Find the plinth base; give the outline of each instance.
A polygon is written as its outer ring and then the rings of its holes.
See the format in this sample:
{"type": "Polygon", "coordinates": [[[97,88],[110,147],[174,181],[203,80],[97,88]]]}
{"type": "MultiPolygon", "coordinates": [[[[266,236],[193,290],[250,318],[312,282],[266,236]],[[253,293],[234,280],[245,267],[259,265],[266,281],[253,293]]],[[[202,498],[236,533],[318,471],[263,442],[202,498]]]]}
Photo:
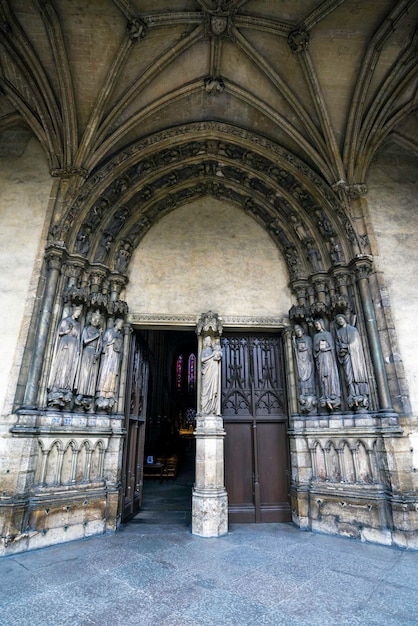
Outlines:
{"type": "Polygon", "coordinates": [[[228,530],[228,505],[227,494],[225,490],[206,490],[202,491],[194,488],[192,498],[192,534],[204,537],[217,537],[227,534],[228,530]]]}

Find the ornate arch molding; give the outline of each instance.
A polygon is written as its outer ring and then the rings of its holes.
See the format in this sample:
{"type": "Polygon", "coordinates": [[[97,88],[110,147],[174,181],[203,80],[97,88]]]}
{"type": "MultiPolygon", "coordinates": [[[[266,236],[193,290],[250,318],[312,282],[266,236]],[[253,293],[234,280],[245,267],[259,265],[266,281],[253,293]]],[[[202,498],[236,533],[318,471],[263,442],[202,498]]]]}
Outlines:
{"type": "Polygon", "coordinates": [[[209,195],[229,202],[241,208],[266,229],[280,250],[287,264],[292,287],[296,293],[302,283],[322,277],[340,276],[350,260],[363,251],[362,244],[340,199],[318,175],[293,154],[269,140],[237,127],[217,122],[203,122],[172,128],[136,142],[116,155],[101,167],[94,171],[62,219],[50,228],[51,243],[59,240],[78,264],[102,268],[103,273],[126,275],[132,252],[152,225],[176,208],[197,198],[209,195]]]}
{"type": "MultiPolygon", "coordinates": [[[[286,258],[291,247],[298,256],[301,264],[297,271],[298,277],[308,277],[312,272],[306,250],[309,244],[316,246],[318,263],[325,271],[337,262],[335,246],[340,249],[340,262],[348,261],[361,251],[361,243],[345,210],[338,197],[320,177],[290,152],[265,138],[236,127],[215,122],[206,122],[173,128],[136,142],[118,154],[93,173],[71,205],[65,216],[51,227],[50,240],[62,240],[69,252],[82,254],[91,263],[99,262],[115,270],[118,248],[125,240],[134,248],[153,224],[175,208],[196,198],[208,195],[225,199],[238,205],[255,218],[271,235],[286,258]],[[108,239],[106,251],[101,250],[107,235],[108,239]]],[[[291,278],[295,273],[294,264],[289,263],[289,271],[291,278]]]]}

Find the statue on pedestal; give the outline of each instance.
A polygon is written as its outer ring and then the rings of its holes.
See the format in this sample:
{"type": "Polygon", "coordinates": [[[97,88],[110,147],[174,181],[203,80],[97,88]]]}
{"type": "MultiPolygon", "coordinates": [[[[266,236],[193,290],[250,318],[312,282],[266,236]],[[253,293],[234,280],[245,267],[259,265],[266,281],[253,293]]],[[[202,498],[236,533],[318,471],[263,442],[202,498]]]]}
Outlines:
{"type": "Polygon", "coordinates": [[[341,389],[335,353],[335,346],[333,338],[330,332],[326,331],[323,320],[315,319],[314,325],[317,332],[314,337],[313,350],[317,368],[321,394],[320,399],[320,404],[321,408],[327,408],[331,411],[340,407],[341,403],[341,389]]]}
{"type": "Polygon", "coordinates": [[[312,338],[305,334],[301,326],[296,324],[294,327],[293,346],[296,359],[299,388],[299,400],[301,411],[307,413],[313,410],[317,404],[316,399],[314,364],[312,348],[312,338]]]}
{"type": "Polygon", "coordinates": [[[60,323],[57,331],[55,347],[51,369],[48,384],[48,394],[47,399],[48,405],[62,408],[73,400],[73,391],[79,356],[80,344],[80,323],[77,321],[82,311],[82,307],[76,306],[71,315],[62,319],[60,323]]]}
{"type": "Polygon", "coordinates": [[[83,406],[86,410],[90,409],[95,395],[97,378],[99,365],[99,359],[101,348],[101,340],[102,330],[100,327],[101,317],[100,312],[96,311],[91,318],[90,324],[85,327],[81,336],[81,356],[77,374],[75,387],[77,394],[75,401],[76,405],[83,406]]]}
{"type": "Polygon", "coordinates": [[[367,409],[369,405],[369,392],[368,379],[362,345],[360,335],[357,329],[353,326],[347,323],[346,317],[342,314],[338,314],[335,319],[337,327],[336,334],[336,345],[337,357],[343,368],[348,392],[347,402],[350,408],[359,409],[367,409]]]}
{"type": "Polygon", "coordinates": [[[123,336],[121,332],[123,325],[123,318],[116,319],[112,328],[110,328],[104,333],[102,343],[102,352],[99,372],[96,389],[96,407],[99,409],[111,410],[117,401],[119,374],[120,369],[123,345],[123,336]]]}

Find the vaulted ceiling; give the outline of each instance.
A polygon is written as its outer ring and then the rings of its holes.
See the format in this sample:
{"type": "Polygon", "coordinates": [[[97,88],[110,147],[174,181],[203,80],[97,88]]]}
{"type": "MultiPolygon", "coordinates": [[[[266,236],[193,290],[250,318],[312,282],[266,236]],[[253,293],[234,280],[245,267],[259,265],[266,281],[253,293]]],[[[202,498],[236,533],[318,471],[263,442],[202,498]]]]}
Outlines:
{"type": "Polygon", "coordinates": [[[46,150],[51,169],[82,168],[89,172],[121,147],[149,133],[177,124],[212,119],[236,124],[272,138],[302,158],[331,184],[341,179],[361,184],[376,150],[389,135],[417,150],[417,2],[413,0],[302,0],[120,0],[0,0],[1,61],[0,129],[25,125],[32,130],[46,150]]]}
{"type": "Polygon", "coordinates": [[[7,156],[34,133],[44,148],[52,175],[68,180],[72,201],[92,177],[125,150],[152,134],[163,138],[165,129],[215,121],[265,139],[280,147],[317,176],[320,183],[338,192],[362,189],[373,158],[386,141],[394,141],[416,154],[418,150],[417,46],[418,0],[144,0],[0,0],[0,154],[7,156]]]}

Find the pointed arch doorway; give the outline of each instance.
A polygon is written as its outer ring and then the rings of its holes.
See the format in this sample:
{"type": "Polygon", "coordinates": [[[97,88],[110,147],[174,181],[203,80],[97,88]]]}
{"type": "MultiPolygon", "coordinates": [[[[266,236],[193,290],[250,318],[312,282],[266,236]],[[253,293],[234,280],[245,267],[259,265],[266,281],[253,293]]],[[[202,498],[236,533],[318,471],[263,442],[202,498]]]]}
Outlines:
{"type": "MultiPolygon", "coordinates": [[[[210,197],[204,197],[177,208],[153,225],[132,255],[126,298],[129,303],[133,327],[150,336],[154,333],[155,341],[162,341],[163,332],[168,335],[175,330],[181,338],[190,333],[196,342],[196,324],[202,312],[212,310],[220,313],[230,329],[245,326],[244,335],[251,329],[257,334],[271,319],[267,324],[274,335],[273,326],[276,330],[292,303],[288,283],[288,274],[285,262],[275,243],[257,221],[230,203],[210,197]]],[[[147,422],[144,434],[153,428],[151,420],[162,420],[168,412],[164,404],[168,386],[167,364],[171,363],[171,373],[175,368],[176,353],[173,348],[169,354],[156,345],[150,353],[150,365],[147,422]],[[155,385],[158,376],[164,377],[164,369],[166,381],[157,393],[155,385]],[[158,396],[159,409],[152,398],[155,392],[158,396]]],[[[242,467],[243,460],[253,455],[253,440],[246,435],[253,430],[246,414],[239,422],[243,430],[239,435],[237,423],[227,425],[233,434],[226,437],[232,442],[242,435],[246,448],[237,453],[236,467],[242,467]]],[[[248,500],[242,501],[237,494],[236,504],[245,509],[244,519],[236,517],[235,521],[275,521],[264,514],[256,519],[253,507],[250,520],[247,515],[252,506],[248,500]]],[[[232,495],[235,488],[230,481],[232,464],[226,459],[227,485],[232,495]]],[[[144,459],[155,454],[146,444],[144,435],[144,459]]],[[[268,426],[257,423],[261,441],[268,426]]],[[[267,453],[261,452],[262,461],[274,455],[274,450],[267,453]]],[[[249,464],[245,469],[245,476],[254,472],[249,464]]],[[[230,449],[234,453],[238,448],[234,443],[230,449]]],[[[283,420],[280,427],[285,430],[283,420]]]]}

